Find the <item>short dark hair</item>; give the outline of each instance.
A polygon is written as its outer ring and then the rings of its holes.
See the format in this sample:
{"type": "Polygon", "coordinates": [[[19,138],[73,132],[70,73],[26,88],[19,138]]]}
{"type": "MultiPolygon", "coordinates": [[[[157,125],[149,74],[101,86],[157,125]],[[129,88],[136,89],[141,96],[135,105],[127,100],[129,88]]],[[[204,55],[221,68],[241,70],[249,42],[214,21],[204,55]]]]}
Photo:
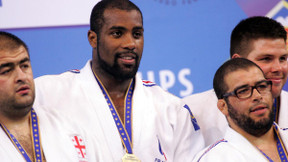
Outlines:
{"type": "Polygon", "coordinates": [[[29,55],[29,53],[28,48],[24,41],[21,40],[21,39],[14,35],[10,33],[2,31],[0,31],[0,51],[4,50],[8,50],[11,51],[17,49],[21,46],[23,46],[26,50],[29,55]]]}
{"type": "Polygon", "coordinates": [[[239,70],[247,70],[252,67],[256,67],[260,70],[262,71],[264,77],[264,74],[262,70],[258,65],[251,61],[247,59],[243,58],[235,58],[227,61],[222,65],[220,67],[216,72],[214,76],[213,83],[213,87],[218,99],[222,99],[223,98],[223,94],[227,93],[228,88],[227,84],[224,79],[225,79],[225,75],[226,76],[230,73],[239,70]]]}
{"type": "Polygon", "coordinates": [[[134,10],[136,10],[141,14],[142,22],[143,25],[143,18],[142,13],[138,7],[132,2],[128,0],[102,0],[96,4],[92,10],[90,17],[90,30],[94,31],[98,36],[102,28],[104,21],[104,11],[107,9],[117,9],[129,11],[134,10]]]}
{"type": "Polygon", "coordinates": [[[230,57],[231,57],[236,53],[242,56],[247,57],[247,56],[252,49],[251,45],[251,41],[253,41],[261,38],[282,39],[286,44],[287,34],[287,33],[284,27],[278,22],[270,18],[262,16],[254,16],[256,17],[251,17],[243,20],[239,22],[239,23],[233,30],[231,34],[230,43],[230,57]]]}

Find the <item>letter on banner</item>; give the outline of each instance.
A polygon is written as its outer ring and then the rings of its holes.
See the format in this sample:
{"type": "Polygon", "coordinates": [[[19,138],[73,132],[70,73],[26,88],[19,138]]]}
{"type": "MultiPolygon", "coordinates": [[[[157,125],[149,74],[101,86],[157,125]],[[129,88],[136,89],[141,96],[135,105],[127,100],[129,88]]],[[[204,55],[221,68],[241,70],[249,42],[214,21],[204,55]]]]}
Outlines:
{"type": "Polygon", "coordinates": [[[154,72],[152,71],[148,71],[147,74],[147,79],[148,77],[147,81],[148,80],[155,83],[154,72]]]}
{"type": "Polygon", "coordinates": [[[173,87],[173,86],[175,83],[175,76],[172,71],[168,70],[161,70],[159,74],[160,76],[160,85],[164,90],[168,90],[169,88],[173,87]]]}
{"type": "Polygon", "coordinates": [[[185,68],[183,69],[178,73],[178,77],[179,81],[182,85],[186,87],[186,90],[181,90],[180,92],[180,96],[182,97],[187,96],[191,94],[192,94],[193,90],[193,84],[189,81],[190,80],[184,77],[191,74],[189,73],[191,73],[189,68],[185,68]]]}

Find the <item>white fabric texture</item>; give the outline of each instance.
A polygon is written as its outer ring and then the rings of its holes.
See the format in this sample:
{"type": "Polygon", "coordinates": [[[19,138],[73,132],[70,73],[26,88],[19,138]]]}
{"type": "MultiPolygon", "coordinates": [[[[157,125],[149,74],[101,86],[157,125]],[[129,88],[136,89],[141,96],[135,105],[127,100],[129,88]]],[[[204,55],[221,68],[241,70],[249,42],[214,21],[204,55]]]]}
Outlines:
{"type": "MultiPolygon", "coordinates": [[[[132,127],[133,153],[142,161],[191,161],[196,153],[203,149],[204,143],[200,130],[195,129],[191,121],[190,113],[184,108],[181,99],[161,89],[160,87],[149,82],[144,82],[136,75],[135,87],[132,100],[132,127]],[[163,153],[159,150],[159,142],[163,153]]],[[[117,162],[121,160],[125,153],[119,134],[106,101],[96,81],[91,68],[90,61],[88,61],[84,68],[79,71],[70,72],[66,72],[59,75],[49,75],[40,77],[35,80],[36,86],[36,105],[45,105],[49,111],[57,113],[74,121],[92,137],[93,141],[91,144],[93,147],[92,152],[97,152],[96,161],[117,162]]]]}
{"type": "MultiPolygon", "coordinates": [[[[201,93],[199,93],[183,98],[183,102],[187,104],[190,108],[194,115],[201,129],[205,142],[205,146],[207,146],[222,138],[223,138],[227,128],[229,127],[227,121],[225,117],[222,113],[217,107],[217,102],[218,100],[216,95],[213,89],[209,90],[201,93]]],[[[278,123],[279,127],[284,128],[288,128],[288,92],[282,90],[280,98],[280,109],[278,123]]]]}
{"type": "MultiPolygon", "coordinates": [[[[223,140],[217,142],[204,149],[196,155],[195,160],[194,158],[193,162],[268,162],[268,160],[258,149],[258,148],[253,145],[245,138],[240,134],[235,131],[229,127],[226,132],[223,140]]],[[[279,131],[280,137],[282,140],[285,147],[287,148],[288,144],[288,129],[284,130],[278,129],[279,131]]]]}
{"type": "MultiPolygon", "coordinates": [[[[79,162],[80,159],[78,157],[77,152],[69,135],[70,133],[74,135],[83,136],[82,132],[75,129],[72,131],[67,127],[63,127],[62,122],[54,115],[45,111],[39,107],[38,111],[36,111],[38,118],[39,127],[40,131],[40,138],[45,158],[47,162],[79,162]]],[[[20,161],[27,162],[24,158],[20,153],[15,147],[3,129],[0,129],[0,136],[1,140],[0,147],[0,152],[1,162],[9,162],[13,161],[22,162],[20,161]]]]}

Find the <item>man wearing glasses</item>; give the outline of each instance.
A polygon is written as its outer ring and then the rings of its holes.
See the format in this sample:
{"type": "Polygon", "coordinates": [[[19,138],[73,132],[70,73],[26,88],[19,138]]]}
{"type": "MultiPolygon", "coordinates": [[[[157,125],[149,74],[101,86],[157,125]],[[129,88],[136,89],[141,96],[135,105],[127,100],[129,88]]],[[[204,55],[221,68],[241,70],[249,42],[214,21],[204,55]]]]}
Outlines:
{"type": "MultiPolygon", "coordinates": [[[[288,99],[288,93],[282,89],[287,79],[287,71],[288,67],[287,60],[287,48],[286,44],[287,34],[284,27],[276,21],[267,17],[258,16],[256,17],[252,17],[242,20],[232,31],[230,43],[230,57],[235,58],[240,57],[248,59],[255,63],[263,70],[265,78],[273,82],[272,87],[272,95],[274,99],[275,121],[281,128],[288,128],[288,99]]],[[[200,127],[205,140],[205,146],[208,146],[216,140],[222,138],[228,126],[227,121],[217,108],[217,98],[213,89],[207,91],[186,97],[184,100],[191,109],[200,127]]]]}
{"type": "Polygon", "coordinates": [[[288,145],[288,131],[281,130],[274,121],[273,101],[272,92],[272,81],[266,80],[263,71],[256,64],[249,60],[242,58],[235,58],[224,63],[217,71],[214,77],[213,87],[218,99],[217,106],[220,111],[224,114],[230,127],[226,131],[224,138],[205,149],[196,156],[195,161],[217,161],[221,162],[242,161],[249,161],[253,162],[266,161],[287,161],[287,152],[286,148],[288,145]]]}

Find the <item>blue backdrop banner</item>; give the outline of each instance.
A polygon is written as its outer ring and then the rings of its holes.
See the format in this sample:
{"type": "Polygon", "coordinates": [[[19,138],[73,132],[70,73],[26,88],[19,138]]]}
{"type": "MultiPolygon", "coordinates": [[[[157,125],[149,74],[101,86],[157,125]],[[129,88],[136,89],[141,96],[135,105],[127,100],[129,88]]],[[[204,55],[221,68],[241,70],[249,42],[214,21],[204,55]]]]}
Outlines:
{"type": "MultiPolygon", "coordinates": [[[[268,16],[278,21],[287,27],[287,2],[282,0],[172,0],[132,0],[142,10],[144,19],[144,35],[145,39],[143,56],[139,71],[143,79],[154,81],[168,91],[180,97],[182,97],[207,90],[212,88],[212,80],[217,68],[225,61],[229,58],[229,52],[230,34],[235,25],[241,20],[248,17],[257,15],[268,16]]],[[[89,19],[91,10],[98,1],[92,0],[80,1],[74,0],[67,1],[63,0],[25,0],[21,1],[0,0],[0,29],[10,32],[18,36],[26,42],[29,48],[35,77],[47,74],[56,74],[73,69],[80,69],[92,55],[92,50],[87,39],[87,33],[89,29],[89,19]]],[[[284,86],[287,91],[288,87],[284,86]]]]}

